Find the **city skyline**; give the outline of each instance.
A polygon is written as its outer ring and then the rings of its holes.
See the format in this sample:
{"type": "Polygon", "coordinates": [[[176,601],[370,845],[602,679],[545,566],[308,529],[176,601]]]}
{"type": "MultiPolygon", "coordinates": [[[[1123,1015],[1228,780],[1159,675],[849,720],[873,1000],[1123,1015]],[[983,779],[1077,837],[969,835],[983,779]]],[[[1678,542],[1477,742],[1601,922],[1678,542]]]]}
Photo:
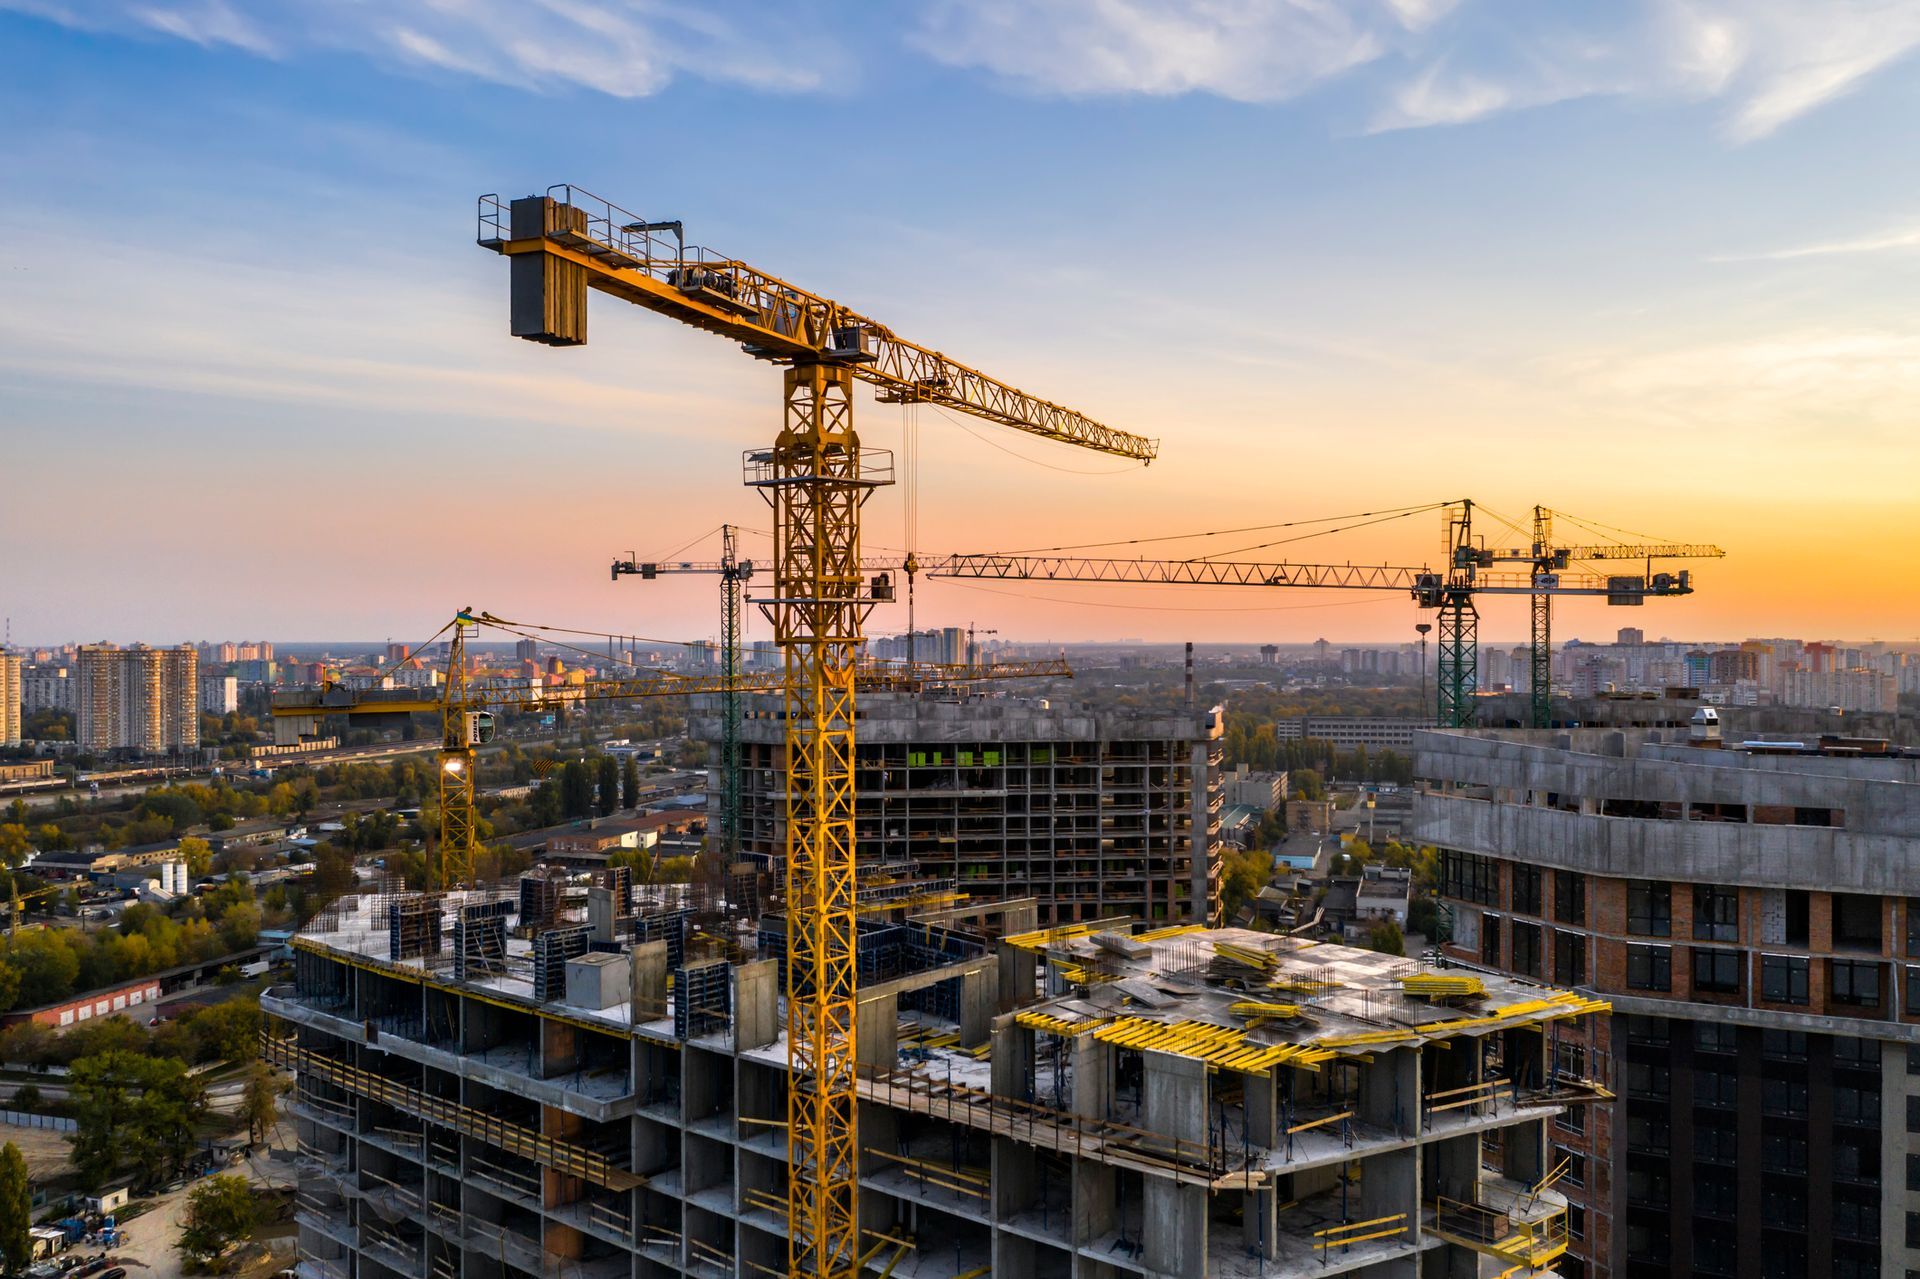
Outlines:
{"type": "MultiPolygon", "coordinates": [[[[1730,557],[1697,566],[1698,595],[1649,603],[1655,617],[1563,603],[1557,634],[1604,636],[1628,622],[1675,634],[1895,637],[1920,633],[1912,562],[1916,329],[1906,302],[1920,255],[1920,178],[1882,160],[1903,146],[1920,86],[1891,70],[1920,42],[1920,21],[1892,6],[1769,3],[1563,7],[1547,17],[1492,3],[1384,3],[1341,10],[1056,5],[1011,40],[1009,7],[947,5],[860,22],[753,5],[680,26],[623,6],[576,6],[574,18],[484,5],[458,21],[432,5],[251,15],[224,3],[63,5],[0,2],[0,108],[35,123],[0,142],[23,195],[9,205],[1,416],[26,476],[0,520],[15,556],[5,583],[16,637],[167,641],[221,632],[426,634],[462,603],[564,624],[690,637],[715,630],[711,583],[607,583],[605,563],[632,550],[660,557],[723,520],[764,525],[759,499],[738,487],[739,454],[772,434],[776,380],[705,336],[597,307],[595,345],[560,357],[507,339],[505,272],[471,244],[473,197],[573,180],[836,297],[1044,396],[1162,441],[1162,460],[1143,470],[925,412],[920,552],[1082,544],[1472,498],[1518,520],[1535,501],[1664,538],[1718,541],[1730,557]],[[731,156],[729,180],[661,158],[663,137],[731,156]],[[792,146],[796,112],[831,146],[792,146]]],[[[922,583],[917,619],[1076,642],[1104,634],[1376,643],[1419,619],[1399,597],[922,583]]],[[[1438,558],[1439,530],[1424,518],[1256,553],[1412,564],[1438,558]]],[[[872,503],[866,541],[876,555],[904,541],[898,492],[872,503]]],[[[861,405],[868,444],[899,448],[900,409],[861,405]]],[[[1483,609],[1489,638],[1525,629],[1519,600],[1483,609]]],[[[904,629],[899,606],[871,629],[904,629]]]]}

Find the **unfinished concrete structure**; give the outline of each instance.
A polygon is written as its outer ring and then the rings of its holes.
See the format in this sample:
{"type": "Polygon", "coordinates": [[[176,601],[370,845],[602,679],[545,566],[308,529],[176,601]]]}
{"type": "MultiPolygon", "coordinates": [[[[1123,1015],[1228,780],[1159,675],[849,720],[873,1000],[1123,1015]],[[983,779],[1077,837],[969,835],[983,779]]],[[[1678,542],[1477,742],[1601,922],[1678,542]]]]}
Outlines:
{"type": "MultiPolygon", "coordinates": [[[[1554,1043],[1596,1008],[1577,996],[1515,981],[1436,974],[1400,958],[1243,931],[1180,926],[1139,933],[1125,920],[1033,930],[1034,902],[919,917],[906,933],[945,940],[934,954],[902,950],[862,981],[859,1026],[862,1224],[868,1271],[918,1279],[995,1275],[1062,1277],[1546,1274],[1565,1244],[1564,1203],[1554,1186],[1545,1130],[1557,1114],[1605,1095],[1551,1069],[1554,1043]]],[[[693,944],[670,963],[665,940],[626,943],[561,959],[565,981],[541,980],[566,928],[522,936],[515,894],[474,891],[434,898],[348,899],[296,938],[296,981],[268,992],[269,1057],[293,1069],[301,1168],[297,1213],[302,1268],[311,1279],[612,1279],[785,1274],[785,1050],[778,960],[703,960],[693,944]]]]}
{"type": "MultiPolygon", "coordinates": [[[[1066,922],[1126,915],[1150,921],[1218,922],[1220,907],[1221,715],[1218,709],[1189,713],[1102,710],[1024,697],[900,693],[862,696],[856,746],[856,830],[861,856],[878,864],[911,865],[923,875],[957,881],[958,891],[977,899],[1029,894],[1039,900],[1042,922],[1066,922]]],[[[775,700],[751,697],[742,730],[742,854],[777,872],[784,845],[784,735],[775,700]]],[[[719,741],[719,722],[711,712],[693,718],[695,738],[719,741]]],[[[715,806],[724,789],[716,782],[708,788],[715,806]]]]}
{"type": "Polygon", "coordinates": [[[1554,1127],[1574,1236],[1563,1274],[1601,1276],[1912,1276],[1920,1265],[1920,1015],[1920,761],[1857,739],[1742,744],[1717,712],[1639,698],[1610,704],[1622,715],[1653,713],[1655,727],[1422,734],[1415,746],[1421,784],[1411,833],[1441,851],[1442,892],[1453,914],[1453,957],[1606,996],[1614,1015],[1592,1019],[1592,1043],[1563,1045],[1565,1070],[1595,1074],[1622,1094],[1608,1121],[1573,1110],[1554,1127]]]}

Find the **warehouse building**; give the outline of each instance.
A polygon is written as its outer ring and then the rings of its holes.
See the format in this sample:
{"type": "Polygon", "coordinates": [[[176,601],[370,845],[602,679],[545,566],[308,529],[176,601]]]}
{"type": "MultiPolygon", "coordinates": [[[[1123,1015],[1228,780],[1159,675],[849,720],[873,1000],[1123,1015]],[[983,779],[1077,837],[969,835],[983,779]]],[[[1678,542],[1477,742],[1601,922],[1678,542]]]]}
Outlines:
{"type": "Polygon", "coordinates": [[[1920,1266],[1920,991],[1920,760],[1859,739],[1719,740],[1719,713],[1649,702],[1618,704],[1623,713],[1650,714],[1654,726],[1422,734],[1416,745],[1421,784],[1412,836],[1441,850],[1442,895],[1454,921],[1448,953],[1459,960],[1604,996],[1614,1007],[1562,1068],[1598,1076],[1621,1095],[1610,1116],[1570,1110],[1553,1128],[1574,1237],[1564,1276],[1911,1277],[1920,1266]]]}
{"type": "MultiPolygon", "coordinates": [[[[1039,1277],[1363,1275],[1389,1277],[1547,1274],[1566,1243],[1566,1213],[1545,1134],[1564,1111],[1606,1100],[1588,1080],[1554,1072],[1557,1045],[1604,1005],[1527,982],[1432,972],[1400,958],[1239,930],[1176,926],[1141,932],[1124,920],[1034,930],[1030,900],[863,928],[859,1030],[861,1247],[870,1271],[911,1279],[993,1274],[1039,1277]]],[[[296,1213],[302,1270],[315,1279],[633,1279],[786,1273],[786,1066],[779,959],[705,958],[698,934],[658,927],[664,911],[633,887],[630,916],[603,914],[622,889],[588,887],[590,926],[522,927],[520,907],[547,912],[545,890],[343,899],[296,938],[295,981],[268,992],[269,1057],[292,1069],[301,1168],[296,1213]]]]}

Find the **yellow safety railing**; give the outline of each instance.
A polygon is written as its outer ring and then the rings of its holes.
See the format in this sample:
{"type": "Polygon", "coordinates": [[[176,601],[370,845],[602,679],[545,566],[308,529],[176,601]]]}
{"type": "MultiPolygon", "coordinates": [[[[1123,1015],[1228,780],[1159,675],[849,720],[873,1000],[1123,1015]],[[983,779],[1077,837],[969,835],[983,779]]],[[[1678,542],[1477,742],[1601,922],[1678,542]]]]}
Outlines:
{"type": "Polygon", "coordinates": [[[1316,1251],[1324,1251],[1351,1246],[1358,1243],[1396,1236],[1407,1232],[1410,1228],[1407,1214],[1403,1212],[1364,1221],[1346,1223],[1314,1231],[1315,1242],[1313,1246],[1316,1251]]]}

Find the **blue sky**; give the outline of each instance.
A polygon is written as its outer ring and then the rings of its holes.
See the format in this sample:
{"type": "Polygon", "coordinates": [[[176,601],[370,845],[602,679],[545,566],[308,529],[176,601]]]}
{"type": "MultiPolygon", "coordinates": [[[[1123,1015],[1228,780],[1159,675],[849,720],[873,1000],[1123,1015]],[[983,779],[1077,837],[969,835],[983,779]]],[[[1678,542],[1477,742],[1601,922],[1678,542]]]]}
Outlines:
{"type": "MultiPolygon", "coordinates": [[[[713,631],[710,587],[607,583],[610,553],[663,554],[726,519],[765,526],[757,498],[737,487],[738,453],[771,432],[775,383],[721,342],[598,302],[592,346],[559,353],[505,338],[505,269],[471,243],[474,197],[571,181],[862,310],[1039,394],[1164,441],[1162,460],[1143,472],[930,415],[925,421],[921,549],[991,549],[1272,521],[1468,496],[1515,515],[1535,501],[1665,537],[1720,540],[1736,554],[1702,570],[1700,595],[1636,621],[1655,634],[1916,635],[1914,408],[1920,404],[1920,179],[1907,159],[1920,109],[1920,4],[1763,1],[1543,5],[1486,1],[709,5],[704,11],[619,0],[368,0],[250,5],[216,0],[0,0],[0,288],[0,424],[10,445],[0,598],[26,640],[412,635],[459,606],[672,637],[713,631]]],[[[984,592],[938,585],[922,594],[922,621],[990,624],[1033,637],[1390,638],[1414,620],[1401,600],[984,592]]],[[[1290,553],[1410,562],[1434,553],[1424,521],[1290,553]]],[[[870,507],[870,544],[904,540],[897,494],[870,507]]],[[[900,411],[873,407],[862,418],[871,445],[897,443],[900,411]]],[[[1570,609],[1562,634],[1608,632],[1623,615],[1570,609]]],[[[1520,634],[1519,613],[1488,617],[1489,634],[1520,634]]]]}

